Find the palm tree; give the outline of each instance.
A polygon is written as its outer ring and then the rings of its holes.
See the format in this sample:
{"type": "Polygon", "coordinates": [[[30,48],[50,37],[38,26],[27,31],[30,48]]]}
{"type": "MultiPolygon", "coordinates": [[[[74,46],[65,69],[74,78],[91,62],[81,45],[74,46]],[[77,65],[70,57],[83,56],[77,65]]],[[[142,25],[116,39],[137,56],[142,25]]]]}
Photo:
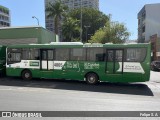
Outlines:
{"type": "Polygon", "coordinates": [[[79,34],[80,30],[79,22],[81,22],[79,20],[71,18],[72,17],[68,17],[68,19],[67,17],[63,23],[62,28],[62,32],[64,40],[67,42],[75,41],[75,39],[79,39],[74,37],[78,34],[79,34]]]}
{"type": "Polygon", "coordinates": [[[47,16],[49,18],[53,18],[54,19],[55,33],[57,36],[59,33],[59,29],[60,21],[62,20],[62,16],[66,15],[65,14],[65,12],[68,8],[68,7],[62,4],[60,0],[58,1],[54,2],[56,3],[52,3],[50,2],[46,8],[47,16]]]}

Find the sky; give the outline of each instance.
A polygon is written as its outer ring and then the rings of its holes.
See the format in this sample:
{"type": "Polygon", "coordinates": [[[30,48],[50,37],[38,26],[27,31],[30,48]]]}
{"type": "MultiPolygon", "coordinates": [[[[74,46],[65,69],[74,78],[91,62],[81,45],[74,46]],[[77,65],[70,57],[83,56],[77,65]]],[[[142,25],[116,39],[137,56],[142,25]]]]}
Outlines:
{"type": "MultiPolygon", "coordinates": [[[[117,21],[121,23],[125,24],[125,25],[130,33],[131,33],[130,40],[136,40],[137,38],[138,30],[138,23],[137,16],[138,12],[142,9],[145,4],[147,4],[160,3],[160,0],[99,0],[99,7],[100,11],[107,15],[111,14],[112,15],[111,17],[112,21],[117,21]]],[[[37,20],[32,18],[32,16],[36,16],[39,20],[40,26],[44,27],[45,29],[45,15],[44,4],[44,0],[0,0],[0,5],[4,6],[10,9],[11,13],[11,27],[18,26],[30,26],[37,25],[37,20]]]]}

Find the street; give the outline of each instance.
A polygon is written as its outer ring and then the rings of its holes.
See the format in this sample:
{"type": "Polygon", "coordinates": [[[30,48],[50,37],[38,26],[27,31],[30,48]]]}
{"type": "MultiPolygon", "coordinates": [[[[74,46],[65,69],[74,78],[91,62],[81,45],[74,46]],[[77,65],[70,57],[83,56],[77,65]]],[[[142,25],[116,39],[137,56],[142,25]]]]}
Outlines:
{"type": "Polygon", "coordinates": [[[151,71],[151,77],[149,82],[142,83],[122,84],[104,83],[100,83],[97,85],[89,85],[84,82],[75,81],[53,80],[42,80],[36,79],[29,81],[25,81],[20,78],[0,78],[0,111],[160,111],[160,79],[158,79],[160,76],[160,72],[155,72],[151,71]]]}

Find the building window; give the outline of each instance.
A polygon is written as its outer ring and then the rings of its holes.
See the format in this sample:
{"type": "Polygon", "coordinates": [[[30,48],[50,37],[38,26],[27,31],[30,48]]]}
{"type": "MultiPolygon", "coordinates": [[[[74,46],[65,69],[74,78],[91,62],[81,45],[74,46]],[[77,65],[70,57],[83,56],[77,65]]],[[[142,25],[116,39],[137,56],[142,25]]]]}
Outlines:
{"type": "Polygon", "coordinates": [[[142,14],[142,19],[144,20],[146,18],[146,14],[145,10],[142,14]]]}
{"type": "Polygon", "coordinates": [[[140,25],[141,19],[138,19],[138,25],[140,25]]]}
{"type": "Polygon", "coordinates": [[[143,26],[142,31],[144,34],[145,30],[145,26],[143,26]]]}

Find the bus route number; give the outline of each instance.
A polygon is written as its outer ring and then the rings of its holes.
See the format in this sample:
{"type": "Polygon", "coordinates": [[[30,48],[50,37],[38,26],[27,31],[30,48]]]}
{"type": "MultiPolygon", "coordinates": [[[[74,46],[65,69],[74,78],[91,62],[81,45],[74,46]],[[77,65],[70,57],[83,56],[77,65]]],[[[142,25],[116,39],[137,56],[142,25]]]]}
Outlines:
{"type": "Polygon", "coordinates": [[[54,67],[63,67],[63,64],[61,63],[54,63],[54,67]]]}

